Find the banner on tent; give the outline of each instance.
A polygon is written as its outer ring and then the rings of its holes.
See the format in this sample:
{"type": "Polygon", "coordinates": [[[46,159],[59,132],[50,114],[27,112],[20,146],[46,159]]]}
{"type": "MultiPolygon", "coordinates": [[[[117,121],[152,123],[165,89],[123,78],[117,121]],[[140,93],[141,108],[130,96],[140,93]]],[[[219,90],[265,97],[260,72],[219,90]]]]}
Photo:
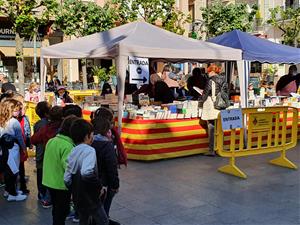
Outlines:
{"type": "Polygon", "coordinates": [[[130,84],[148,84],[149,82],[149,75],[150,77],[149,70],[149,59],[147,58],[142,58],[129,56],[129,65],[130,77],[129,75],[130,84]]]}

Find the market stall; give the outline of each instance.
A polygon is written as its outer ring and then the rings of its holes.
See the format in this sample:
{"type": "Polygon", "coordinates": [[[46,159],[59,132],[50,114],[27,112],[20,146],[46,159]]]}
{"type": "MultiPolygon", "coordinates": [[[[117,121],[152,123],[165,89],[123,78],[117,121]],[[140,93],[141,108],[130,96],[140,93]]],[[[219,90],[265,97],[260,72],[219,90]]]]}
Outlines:
{"type": "Polygon", "coordinates": [[[250,73],[250,62],[256,61],[261,63],[278,64],[286,63],[287,64],[300,64],[300,49],[293,47],[272,42],[266,39],[260,38],[239,30],[233,30],[233,31],[225,33],[212,39],[208,40],[209,42],[233,48],[242,50],[242,61],[238,61],[239,75],[243,74],[239,77],[240,83],[241,99],[241,103],[242,107],[248,107],[248,88],[250,73]]]}
{"type": "MultiPolygon", "coordinates": [[[[191,39],[167,31],[160,28],[144,22],[134,22],[121,26],[117,27],[105,32],[98,33],[47,47],[41,49],[41,83],[45,83],[46,72],[45,70],[44,59],[49,58],[81,59],[84,58],[103,58],[116,59],[118,79],[118,110],[119,126],[121,129],[122,123],[121,119],[123,114],[122,112],[124,95],[124,86],[128,61],[128,57],[131,56],[151,58],[177,62],[190,60],[195,61],[232,61],[241,60],[241,52],[242,51],[214,44],[191,39]]],[[[44,93],[44,88],[42,85],[42,93],[44,93]]]]}
{"type": "MultiPolygon", "coordinates": [[[[81,59],[82,58],[102,58],[115,59],[117,68],[118,80],[118,98],[116,103],[117,109],[118,126],[120,130],[122,129],[122,139],[130,158],[135,159],[156,159],[181,156],[200,153],[205,151],[207,146],[206,131],[199,124],[198,114],[194,117],[188,117],[174,118],[171,120],[164,119],[148,121],[131,119],[123,119],[123,107],[125,79],[128,62],[128,56],[141,57],[154,59],[158,61],[180,62],[193,61],[203,62],[214,61],[232,61],[241,60],[241,51],[234,49],[192,39],[180,36],[144,22],[134,22],[110,30],[54,45],[46,48],[41,48],[41,65],[42,83],[44,83],[46,73],[44,63],[44,59],[49,58],[81,59]]],[[[92,110],[84,111],[85,118],[89,119],[88,115],[92,110]]]]}

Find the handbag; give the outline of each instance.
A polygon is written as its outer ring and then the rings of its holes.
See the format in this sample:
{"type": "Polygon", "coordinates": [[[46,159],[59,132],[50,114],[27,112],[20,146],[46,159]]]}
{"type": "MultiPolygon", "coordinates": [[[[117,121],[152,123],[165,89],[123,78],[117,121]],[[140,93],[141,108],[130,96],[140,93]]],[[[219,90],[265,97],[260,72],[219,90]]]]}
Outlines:
{"type": "Polygon", "coordinates": [[[216,82],[212,81],[212,96],[208,96],[208,97],[203,104],[203,106],[201,118],[203,120],[213,120],[217,119],[219,112],[219,110],[215,109],[214,102],[216,101],[215,88],[215,83],[216,82]]]}

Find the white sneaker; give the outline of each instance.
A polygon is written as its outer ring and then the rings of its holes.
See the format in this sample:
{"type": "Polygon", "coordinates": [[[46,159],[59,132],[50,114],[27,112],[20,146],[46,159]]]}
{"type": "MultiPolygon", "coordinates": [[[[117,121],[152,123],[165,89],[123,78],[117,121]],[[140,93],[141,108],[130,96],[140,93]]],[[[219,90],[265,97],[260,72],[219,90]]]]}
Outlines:
{"type": "MultiPolygon", "coordinates": [[[[9,195],[10,194],[6,191],[4,191],[3,196],[5,198],[7,198],[9,195]]],[[[23,193],[23,192],[18,190],[17,193],[18,194],[22,195],[23,193]]]]}
{"type": "Polygon", "coordinates": [[[3,196],[5,198],[7,198],[9,195],[10,194],[6,191],[4,191],[3,196]]]}
{"type": "Polygon", "coordinates": [[[10,195],[8,196],[7,201],[22,201],[26,199],[28,197],[25,195],[18,194],[17,196],[10,195]]]}

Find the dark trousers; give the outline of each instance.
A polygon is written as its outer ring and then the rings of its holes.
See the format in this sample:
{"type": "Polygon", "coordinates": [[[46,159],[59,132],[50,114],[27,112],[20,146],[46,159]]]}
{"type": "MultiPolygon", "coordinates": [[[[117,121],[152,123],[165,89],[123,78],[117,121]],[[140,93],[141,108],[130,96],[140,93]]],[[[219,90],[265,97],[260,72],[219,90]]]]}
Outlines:
{"type": "Polygon", "coordinates": [[[17,182],[17,178],[18,174],[13,174],[13,173],[9,167],[10,166],[6,165],[4,175],[5,186],[5,190],[11,195],[16,196],[17,194],[16,188],[17,182]]]}
{"type": "Polygon", "coordinates": [[[45,187],[42,183],[42,179],[43,169],[41,168],[37,168],[37,172],[36,170],[37,176],[37,182],[38,194],[38,198],[39,196],[40,200],[44,200],[51,201],[50,195],[48,190],[47,187],[45,187]]]}
{"type": "Polygon", "coordinates": [[[114,196],[115,196],[115,192],[114,192],[109,188],[108,187],[106,197],[103,203],[104,209],[106,213],[108,218],[109,218],[109,213],[112,201],[114,196]]]}
{"type": "Polygon", "coordinates": [[[20,162],[19,169],[19,178],[20,186],[20,190],[23,191],[27,190],[27,188],[25,176],[25,169],[24,162],[20,162]]]}
{"type": "Polygon", "coordinates": [[[96,209],[92,210],[83,210],[85,211],[78,210],[79,217],[80,221],[80,225],[108,225],[109,223],[108,218],[104,209],[103,205],[101,203],[96,209]]]}
{"type": "Polygon", "coordinates": [[[69,213],[70,209],[70,201],[71,195],[69,191],[65,190],[61,190],[49,188],[48,190],[49,190],[52,202],[52,209],[53,225],[65,225],[65,221],[66,217],[69,213]]]}
{"type": "Polygon", "coordinates": [[[209,120],[207,121],[208,131],[209,147],[209,151],[212,153],[214,153],[214,134],[215,124],[215,120],[209,120]]]}

